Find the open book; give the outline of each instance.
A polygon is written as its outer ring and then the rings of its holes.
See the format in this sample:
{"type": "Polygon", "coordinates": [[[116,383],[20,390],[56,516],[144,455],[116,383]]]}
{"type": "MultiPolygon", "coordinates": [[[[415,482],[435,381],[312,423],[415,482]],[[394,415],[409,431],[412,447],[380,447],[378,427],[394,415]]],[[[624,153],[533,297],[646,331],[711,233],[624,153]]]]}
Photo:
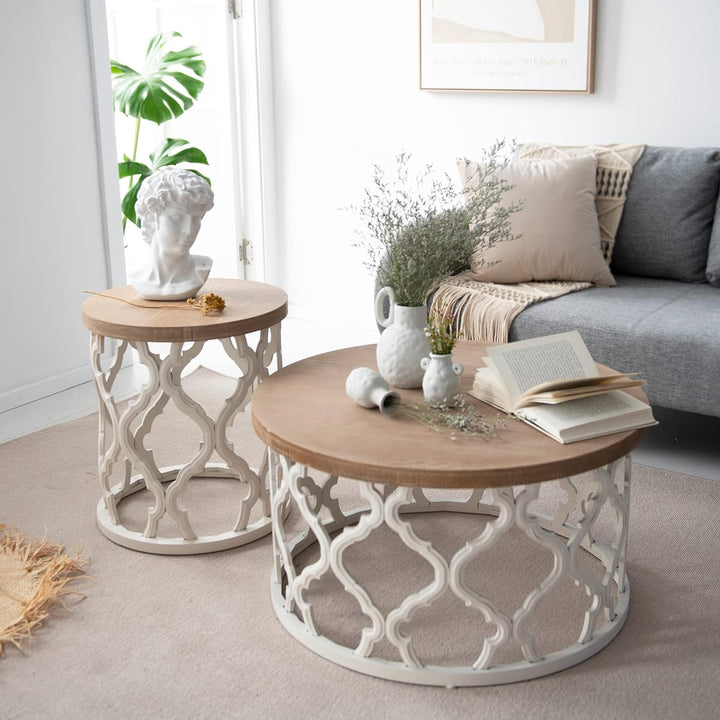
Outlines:
{"type": "Polygon", "coordinates": [[[601,375],[578,331],[564,333],[488,347],[484,366],[477,369],[471,395],[525,421],[563,444],[656,424],[649,405],[622,390],[646,384],[634,374],[601,375]]]}

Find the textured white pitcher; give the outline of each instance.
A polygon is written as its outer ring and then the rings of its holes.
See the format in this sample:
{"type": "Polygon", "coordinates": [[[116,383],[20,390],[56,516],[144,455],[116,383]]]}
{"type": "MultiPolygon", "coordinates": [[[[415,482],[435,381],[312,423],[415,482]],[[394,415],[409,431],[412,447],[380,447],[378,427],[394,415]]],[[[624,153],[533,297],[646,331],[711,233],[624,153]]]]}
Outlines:
{"type": "Polygon", "coordinates": [[[389,384],[402,388],[421,388],[424,372],[420,364],[422,359],[430,354],[430,342],[424,333],[427,322],[427,306],[404,306],[396,305],[392,288],[384,287],[377,293],[375,305],[376,321],[385,329],[382,333],[377,345],[376,355],[379,372],[389,384]],[[391,302],[388,317],[384,316],[384,307],[385,297],[391,302]]]}
{"type": "Polygon", "coordinates": [[[425,401],[430,405],[440,407],[454,407],[457,403],[456,397],[460,393],[461,381],[460,376],[464,370],[461,363],[453,363],[451,354],[432,354],[422,359],[421,366],[425,370],[422,385],[425,401]]]}

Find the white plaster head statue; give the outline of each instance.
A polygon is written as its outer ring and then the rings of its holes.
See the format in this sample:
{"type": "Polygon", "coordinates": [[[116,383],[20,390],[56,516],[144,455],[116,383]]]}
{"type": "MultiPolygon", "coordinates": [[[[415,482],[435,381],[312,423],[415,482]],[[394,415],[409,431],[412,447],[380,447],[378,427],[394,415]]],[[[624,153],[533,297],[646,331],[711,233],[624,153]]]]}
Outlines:
{"type": "Polygon", "coordinates": [[[191,255],[189,251],[198,235],[202,218],[213,205],[214,195],[207,181],[190,171],[174,167],[165,167],[153,173],[141,185],[135,209],[141,224],[142,237],[149,246],[148,264],[131,279],[131,283],[142,298],[152,300],[180,300],[193,297],[207,279],[212,265],[211,258],[199,255],[191,255]]]}

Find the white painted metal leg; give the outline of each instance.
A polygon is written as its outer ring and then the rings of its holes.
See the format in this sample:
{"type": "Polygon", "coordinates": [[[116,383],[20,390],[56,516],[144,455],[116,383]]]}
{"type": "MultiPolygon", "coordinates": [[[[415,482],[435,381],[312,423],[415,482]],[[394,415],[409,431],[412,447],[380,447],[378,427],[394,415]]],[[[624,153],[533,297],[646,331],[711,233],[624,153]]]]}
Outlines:
{"type": "Polygon", "coordinates": [[[104,367],[102,358],[104,337],[92,334],[91,339],[91,363],[99,398],[98,469],[102,495],[97,507],[97,521],[102,532],[114,542],[133,549],[160,554],[194,554],[227,549],[241,545],[268,534],[271,529],[267,450],[259,470],[252,469],[229,442],[227,432],[237,414],[247,407],[256,384],[267,376],[272,362],[281,368],[280,329],[279,325],[261,332],[255,350],[250,346],[245,336],[221,339],[224,349],[242,372],[216,420],[211,419],[200,404],[187,395],[182,386],[181,372],[201,350],[202,343],[166,343],[166,354],[152,352],[146,342],[120,342],[114,355],[104,367]],[[231,478],[245,484],[248,493],[241,500],[234,526],[212,535],[197,536],[188,513],[179,503],[191,479],[231,478]],[[152,453],[143,443],[170,400],[198,427],[202,437],[198,450],[186,464],[159,469],[152,453]],[[136,349],[140,363],[147,369],[148,379],[137,396],[123,409],[113,397],[113,385],[129,345],[136,349]],[[145,529],[141,532],[128,529],[121,522],[117,507],[122,499],[145,488],[152,495],[152,505],[148,509],[145,529]],[[164,516],[174,521],[178,534],[173,537],[158,536],[159,522],[164,516]],[[113,484],[113,467],[122,462],[122,481],[113,484]],[[259,502],[263,513],[251,523],[251,513],[259,502]],[[213,453],[217,453],[223,463],[210,463],[213,453]]]}
{"type": "Polygon", "coordinates": [[[491,685],[526,680],[546,675],[582,662],[606,646],[621,629],[628,611],[629,587],[624,569],[629,507],[630,462],[628,457],[577,478],[554,480],[566,498],[556,504],[553,516],[541,514],[537,508],[540,484],[473,492],[470,497],[438,496],[421,489],[357,482],[365,507],[344,513],[331,493],[339,479],[331,475],[322,482],[310,478],[309,469],[271,451],[271,496],[274,558],[271,592],[275,612],[286,629],[312,651],[342,666],[377,677],[418,684],[449,686],[491,685]],[[362,547],[380,526],[390,530],[411,550],[428,563],[433,574],[429,585],[405,593],[404,600],[388,611],[386,598],[373,596],[352,574],[344,558],[349,550],[362,547]],[[420,608],[427,608],[446,592],[454,595],[490,629],[471,664],[424,664],[417,654],[410,620],[420,608]],[[497,588],[491,585],[479,592],[478,563],[494,553],[510,532],[520,532],[552,562],[548,574],[525,595],[513,612],[502,611],[492,597],[497,588]],[[356,602],[365,621],[358,646],[350,647],[332,639],[309,594],[311,582],[333,577],[356,602]],[[569,592],[566,588],[580,587],[588,598],[574,626],[580,629],[576,641],[563,649],[546,651],[536,637],[539,607],[554,593],[569,592]],[[414,514],[438,511],[489,516],[477,536],[471,537],[447,560],[429,541],[418,536],[409,520],[414,514]],[[498,658],[499,651],[508,647],[518,649],[523,659],[505,663],[498,658]],[[303,528],[291,533],[286,526],[284,509],[290,504],[296,527],[299,513],[303,528]],[[301,552],[317,544],[316,560],[304,564],[301,552]],[[375,652],[382,642],[387,647],[383,657],[375,652]],[[397,660],[388,659],[387,648],[394,648],[397,660]],[[603,541],[594,535],[601,525],[605,537],[603,541]]]}

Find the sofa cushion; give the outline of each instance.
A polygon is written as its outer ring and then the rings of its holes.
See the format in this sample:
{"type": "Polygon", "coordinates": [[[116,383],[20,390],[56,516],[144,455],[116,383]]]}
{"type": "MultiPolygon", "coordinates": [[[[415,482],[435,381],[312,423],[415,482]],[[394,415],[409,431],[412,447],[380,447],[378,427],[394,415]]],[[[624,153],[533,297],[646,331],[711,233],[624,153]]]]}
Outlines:
{"type": "Polygon", "coordinates": [[[706,269],[706,279],[712,285],[716,287],[720,287],[720,198],[719,196],[716,208],[710,239],[707,264],[706,269]]]}
{"type": "MultiPolygon", "coordinates": [[[[511,187],[502,197],[504,206],[517,201],[523,204],[522,210],[510,215],[511,232],[518,238],[499,243],[487,250],[475,252],[470,268],[479,281],[505,283],[556,280],[590,282],[605,286],[614,284],[614,280],[601,252],[599,227],[595,205],[595,184],[596,160],[593,156],[531,162],[512,162],[498,173],[511,187]]],[[[459,159],[458,165],[464,186],[471,192],[477,175],[477,163],[459,159]]]]}
{"type": "Polygon", "coordinates": [[[513,341],[578,329],[595,360],[622,372],[641,372],[648,383],[645,390],[651,403],[665,407],[716,416],[720,407],[720,385],[714,379],[720,377],[720,346],[717,341],[720,324],[720,295],[717,289],[707,284],[692,284],[671,280],[619,276],[614,288],[591,288],[530,306],[517,315],[511,327],[509,339],[513,341]]]}
{"type": "Polygon", "coordinates": [[[523,143],[517,150],[517,157],[522,160],[531,161],[590,155],[594,155],[597,161],[596,186],[595,202],[601,238],[601,247],[606,262],[610,264],[615,238],[623,210],[627,189],[635,164],[645,149],[645,144],[621,144],[576,146],[556,145],[542,142],[523,143]]]}
{"type": "Polygon", "coordinates": [[[618,274],[673,279],[688,282],[705,282],[710,236],[720,185],[720,150],[716,148],[688,148],[648,146],[634,168],[627,192],[627,198],[616,237],[611,266],[613,272],[618,274]]]}

